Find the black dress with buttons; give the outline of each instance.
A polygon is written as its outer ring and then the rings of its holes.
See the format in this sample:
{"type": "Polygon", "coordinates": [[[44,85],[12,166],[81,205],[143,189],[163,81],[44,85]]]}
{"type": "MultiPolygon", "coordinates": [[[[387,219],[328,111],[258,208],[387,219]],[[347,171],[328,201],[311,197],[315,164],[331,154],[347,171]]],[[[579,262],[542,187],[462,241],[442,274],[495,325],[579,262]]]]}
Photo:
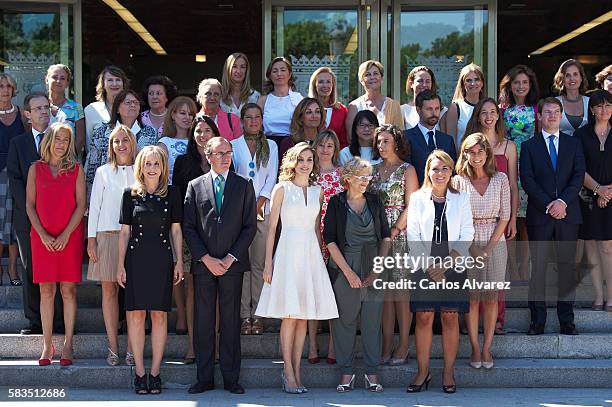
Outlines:
{"type": "Polygon", "coordinates": [[[170,241],[170,229],[172,223],[182,223],[182,205],[180,193],[176,188],[169,186],[167,195],[163,197],[153,194],[147,194],[143,197],[137,195],[133,196],[130,189],[124,191],[119,223],[132,226],[125,259],[126,279],[126,289],[125,306],[127,311],[140,310],[154,310],[170,312],[171,308],[173,281],[173,259],[170,241]]]}

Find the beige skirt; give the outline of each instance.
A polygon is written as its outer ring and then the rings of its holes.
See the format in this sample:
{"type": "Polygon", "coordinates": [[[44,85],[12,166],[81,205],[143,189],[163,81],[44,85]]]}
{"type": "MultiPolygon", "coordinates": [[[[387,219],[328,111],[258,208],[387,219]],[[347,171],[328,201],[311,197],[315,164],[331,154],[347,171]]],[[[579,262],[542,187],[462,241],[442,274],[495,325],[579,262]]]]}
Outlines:
{"type": "Polygon", "coordinates": [[[98,261],[95,263],[90,260],[88,265],[87,280],[99,281],[115,282],[116,278],[118,259],[118,249],[119,231],[106,231],[104,232],[98,232],[96,236],[98,261]]]}

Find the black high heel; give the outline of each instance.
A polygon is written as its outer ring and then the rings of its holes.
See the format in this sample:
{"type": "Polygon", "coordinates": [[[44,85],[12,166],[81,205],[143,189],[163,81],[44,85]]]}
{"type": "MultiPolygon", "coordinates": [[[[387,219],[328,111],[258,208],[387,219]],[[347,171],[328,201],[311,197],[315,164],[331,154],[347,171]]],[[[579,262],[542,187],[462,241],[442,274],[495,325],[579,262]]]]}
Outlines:
{"type": "Polygon", "coordinates": [[[149,374],[148,379],[149,383],[148,384],[148,392],[151,394],[160,394],[162,391],[162,384],[161,379],[159,374],[156,376],[149,374]]]}
{"type": "Polygon", "coordinates": [[[134,387],[135,393],[141,395],[148,394],[147,377],[147,376],[146,372],[143,376],[139,376],[135,373],[134,382],[134,387]]]}
{"type": "MultiPolygon", "coordinates": [[[[448,385],[444,385],[443,383],[442,388],[443,392],[446,393],[451,394],[456,392],[457,389],[456,384],[448,385]]],[[[453,377],[453,381],[455,381],[454,376],[453,377]]]]}
{"type": "Polygon", "coordinates": [[[420,384],[411,384],[408,386],[406,391],[409,393],[421,392],[422,391],[422,387],[425,386],[425,390],[428,390],[428,387],[431,380],[431,375],[428,371],[428,374],[425,380],[420,384]]]}

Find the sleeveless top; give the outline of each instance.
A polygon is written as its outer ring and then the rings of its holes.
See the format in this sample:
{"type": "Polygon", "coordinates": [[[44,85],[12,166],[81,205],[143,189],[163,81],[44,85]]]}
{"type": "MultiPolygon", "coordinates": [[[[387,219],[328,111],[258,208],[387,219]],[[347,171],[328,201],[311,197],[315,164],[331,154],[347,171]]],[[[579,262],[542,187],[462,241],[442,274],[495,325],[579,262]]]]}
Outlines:
{"type": "MultiPolygon", "coordinates": [[[[369,110],[366,105],[365,96],[364,94],[356,99],[355,100],[355,106],[357,107],[357,111],[369,110]]],[[[381,108],[377,114],[377,118],[379,123],[381,124],[386,123],[384,111],[387,103],[388,98],[385,98],[385,100],[381,108]]]]}
{"type": "Polygon", "coordinates": [[[263,123],[265,135],[283,135],[288,136],[290,133],[290,125],[292,116],[296,106],[303,99],[302,95],[297,92],[289,91],[289,96],[278,97],[271,93],[267,95],[264,107],[263,123]]]}
{"type": "Polygon", "coordinates": [[[172,185],[173,172],[174,166],[175,161],[178,156],[183,155],[187,152],[188,139],[183,139],[173,138],[165,136],[161,138],[158,142],[163,144],[167,147],[168,153],[169,180],[169,185],[172,185]]]}
{"type": "Polygon", "coordinates": [[[475,106],[464,100],[459,100],[455,102],[457,104],[458,108],[457,136],[455,141],[457,146],[459,146],[464,135],[466,128],[468,122],[472,115],[475,106]]]}
{"type": "MultiPolygon", "coordinates": [[[[563,111],[560,126],[560,131],[565,133],[569,135],[573,135],[574,131],[581,127],[585,126],[588,121],[588,111],[589,97],[585,96],[582,96],[583,106],[583,113],[581,121],[576,128],[575,124],[578,122],[578,119],[570,119],[566,113],[564,107],[563,111]]],[[[561,101],[563,106],[563,100],[562,96],[557,96],[556,98],[561,101]]],[[[581,117],[579,116],[569,116],[572,117],[581,117]]]]}
{"type": "Polygon", "coordinates": [[[498,171],[502,172],[507,175],[508,175],[508,171],[509,163],[507,157],[505,156],[508,144],[507,140],[505,145],[504,152],[501,154],[495,154],[494,156],[496,163],[496,167],[498,171]]]}
{"type": "Polygon", "coordinates": [[[21,116],[21,111],[16,105],[16,115],[15,119],[11,124],[7,126],[2,122],[0,120],[0,173],[6,167],[6,163],[8,156],[9,147],[9,143],[12,138],[24,133],[25,131],[21,116]]]}

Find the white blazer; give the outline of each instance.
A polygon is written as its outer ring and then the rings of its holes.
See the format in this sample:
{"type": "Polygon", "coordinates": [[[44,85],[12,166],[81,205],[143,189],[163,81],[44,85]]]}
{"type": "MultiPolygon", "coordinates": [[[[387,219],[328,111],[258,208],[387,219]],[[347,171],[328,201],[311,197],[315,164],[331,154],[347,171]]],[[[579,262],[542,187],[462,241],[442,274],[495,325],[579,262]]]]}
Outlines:
{"type": "MultiPolygon", "coordinates": [[[[435,210],[434,202],[431,198],[431,188],[424,188],[411,194],[409,202],[407,225],[407,237],[411,256],[429,256],[433,237],[435,210]]],[[[470,202],[468,194],[464,192],[453,193],[449,191],[446,195],[446,215],[448,234],[449,252],[454,250],[463,256],[469,256],[469,249],[474,238],[474,228],[470,202]]]]}

